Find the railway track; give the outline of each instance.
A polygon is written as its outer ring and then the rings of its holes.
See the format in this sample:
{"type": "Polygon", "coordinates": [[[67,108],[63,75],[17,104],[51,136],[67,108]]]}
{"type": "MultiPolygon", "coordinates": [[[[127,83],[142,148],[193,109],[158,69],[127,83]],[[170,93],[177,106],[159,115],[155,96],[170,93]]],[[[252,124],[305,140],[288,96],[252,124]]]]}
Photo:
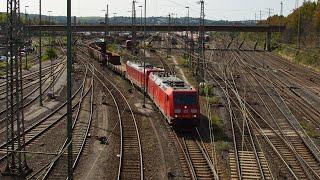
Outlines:
{"type": "MultiPolygon", "coordinates": [[[[265,89],[260,83],[261,80],[256,80],[268,95],[274,104],[281,113],[284,118],[278,118],[276,122],[274,122],[278,124],[278,128],[281,130],[292,131],[289,135],[284,133],[283,137],[287,143],[287,149],[283,146],[282,142],[273,142],[278,149],[282,150],[283,156],[288,159],[292,168],[296,173],[298,178],[310,178],[314,177],[319,178],[320,173],[319,158],[319,150],[310,138],[306,134],[304,130],[300,125],[298,121],[284,102],[276,88],[266,73],[264,79],[268,81],[274,89],[275,94],[272,94],[265,89]],[[287,153],[288,148],[291,155],[287,153]],[[300,167],[296,166],[300,164],[300,167]],[[294,155],[292,158],[292,154],[294,155]],[[296,159],[296,161],[292,160],[296,159]]],[[[258,75],[257,71],[253,71],[258,75]]]]}
{"type": "MultiPolygon", "coordinates": [[[[309,161],[310,157],[310,152],[308,156],[308,149],[302,147],[301,144],[301,139],[300,141],[294,138],[292,139],[285,139],[281,136],[278,134],[284,134],[289,132],[283,132],[284,129],[287,129],[291,126],[287,124],[283,125],[278,129],[280,130],[275,130],[271,128],[273,132],[272,135],[275,137],[271,139],[271,140],[266,137],[268,142],[269,142],[269,144],[272,148],[279,156],[287,167],[295,179],[296,178],[310,178],[310,168],[309,170],[307,170],[300,166],[298,165],[305,163],[304,160],[309,161]],[[291,148],[290,147],[290,143],[288,146],[288,142],[296,142],[293,144],[297,145],[297,149],[301,150],[301,152],[298,152],[291,148]],[[299,154],[305,154],[306,156],[300,157],[299,154]]],[[[319,166],[317,163],[313,162],[308,162],[312,165],[311,166],[315,167],[319,166]]],[[[255,113],[258,113],[252,107],[248,107],[252,110],[250,111],[255,111],[255,113]]],[[[316,173],[312,172],[313,171],[312,169],[311,174],[317,177],[316,173]]],[[[259,132],[263,131],[263,129],[258,129],[259,132]]],[[[255,126],[257,127],[262,124],[261,123],[255,126]]],[[[257,95],[261,92],[256,92],[257,95]]],[[[265,91],[265,93],[270,93],[267,91],[265,91]]],[[[261,84],[259,86],[263,87],[261,84]]],[[[229,82],[225,82],[226,84],[229,82]]],[[[266,106],[265,104],[266,108],[269,108],[266,106]]],[[[266,134],[262,135],[266,136],[266,134]]],[[[260,114],[257,115],[261,116],[260,114]]],[[[253,84],[255,83],[250,83],[253,84]]]]}
{"type": "MultiPolygon", "coordinates": [[[[36,87],[23,97],[24,102],[25,100],[24,107],[24,108],[28,107],[31,104],[38,99],[39,95],[37,95],[34,97],[32,97],[39,88],[40,87],[36,87]],[[28,102],[27,99],[30,99],[28,102]]],[[[50,82],[48,86],[44,88],[43,92],[46,93],[44,92],[48,91],[51,86],[54,85],[59,78],[62,74],[65,68],[66,68],[65,64],[60,64],[61,67],[60,67],[54,71],[54,76],[55,76],[52,82],[50,82]]],[[[4,114],[8,109],[4,109],[0,111],[0,115],[4,114]]],[[[43,83],[46,83],[50,78],[50,76],[49,76],[44,79],[43,83]]],[[[0,123],[4,122],[6,118],[5,117],[1,119],[0,118],[0,123]]]]}
{"type": "MultiPolygon", "coordinates": [[[[285,80],[285,78],[291,78],[287,74],[283,74],[286,76],[281,76],[282,72],[281,74],[277,73],[265,73],[266,77],[270,77],[268,78],[274,80],[272,82],[274,86],[281,87],[286,87],[284,88],[278,88],[279,93],[284,97],[287,97],[291,99],[289,106],[297,112],[306,116],[309,120],[313,121],[314,125],[319,128],[319,121],[318,117],[320,116],[320,112],[317,107],[319,103],[318,100],[320,96],[315,94],[317,94],[317,92],[313,93],[315,89],[311,89],[311,91],[308,91],[308,89],[304,89],[303,87],[308,87],[309,84],[305,82],[303,83],[299,83],[299,85],[292,85],[292,83],[290,82],[298,83],[295,78],[290,81],[285,80]],[[298,89],[293,88],[293,87],[297,87],[298,89]],[[302,89],[303,88],[303,90],[299,90],[302,89]]],[[[255,55],[257,56],[253,56],[261,59],[262,57],[258,54],[255,55]]],[[[244,55],[248,60],[249,55],[245,53],[244,55]]],[[[258,62],[257,66],[261,66],[258,62]]],[[[269,82],[271,82],[270,79],[269,82]]],[[[268,60],[271,61],[273,60],[268,60]]]]}
{"type": "Polygon", "coordinates": [[[111,79],[107,78],[102,72],[95,67],[93,63],[87,61],[88,56],[90,58],[87,54],[83,54],[87,57],[81,59],[92,68],[93,66],[94,76],[97,80],[103,87],[112,97],[116,105],[118,112],[119,119],[120,137],[119,165],[117,179],[144,179],[143,166],[143,159],[141,143],[139,131],[134,113],[126,97],[117,86],[117,85],[113,83],[111,79]]]}
{"type": "MultiPolygon", "coordinates": [[[[217,76],[224,82],[220,84],[217,80],[214,79],[219,85],[225,95],[227,99],[228,110],[233,138],[233,143],[234,147],[230,154],[230,158],[231,176],[232,179],[258,179],[273,179],[272,173],[270,171],[269,166],[263,153],[256,137],[253,133],[252,129],[249,122],[249,118],[247,114],[247,108],[245,103],[241,96],[247,92],[242,92],[241,95],[236,82],[233,73],[231,73],[229,79],[227,72],[231,71],[227,69],[221,69],[222,75],[223,76],[219,76],[216,72],[215,76],[217,76]]],[[[211,78],[215,77],[210,73],[212,72],[207,72],[211,78]]],[[[229,63],[233,63],[231,60],[229,63]]]]}
{"type": "MultiPolygon", "coordinates": [[[[31,126],[27,128],[26,129],[24,133],[25,137],[26,137],[25,142],[26,143],[22,145],[22,149],[30,145],[34,142],[42,135],[47,132],[51,129],[57,124],[59,123],[66,117],[67,113],[62,113],[61,117],[59,113],[66,106],[67,102],[65,102],[57,108],[46,116],[35,123],[31,126]]],[[[9,148],[9,151],[12,145],[12,141],[10,141],[4,143],[0,145],[0,149],[5,149],[9,148]]],[[[0,158],[0,162],[1,162],[6,159],[9,154],[10,156],[10,152],[6,154],[1,156],[0,158]]],[[[72,98],[75,99],[75,98],[83,87],[82,86],[73,94],[72,98]]],[[[73,106],[73,108],[77,106],[79,104],[80,98],[73,106]]],[[[17,148],[17,144],[15,142],[14,145],[15,149],[17,148]]]]}
{"type": "MultiPolygon", "coordinates": [[[[247,121],[246,116],[247,110],[235,83],[233,75],[231,73],[231,78],[228,79],[225,72],[230,70],[221,70],[222,74],[220,77],[218,74],[214,75],[219,77],[220,82],[216,80],[209,70],[208,73],[209,77],[213,79],[220,87],[225,95],[227,99],[227,103],[230,121],[232,129],[234,149],[229,153],[231,169],[231,179],[273,179],[273,176],[269,168],[267,161],[255,136],[250,125],[247,121]]],[[[204,61],[207,69],[213,69],[212,65],[227,66],[234,62],[217,63],[209,61],[204,61]]]]}
{"type": "Polygon", "coordinates": [[[204,145],[200,135],[197,128],[192,131],[194,132],[172,132],[172,137],[177,141],[180,148],[178,151],[179,153],[179,157],[184,173],[184,177],[187,179],[219,179],[218,175],[211,159],[204,145]]]}
{"type": "MultiPolygon", "coordinates": [[[[90,77],[88,71],[92,72],[91,70],[87,70],[91,67],[86,67],[86,71],[84,80],[82,85],[83,87],[80,94],[80,101],[78,104],[77,110],[74,119],[73,117],[72,132],[72,153],[74,157],[72,163],[73,165],[72,167],[75,171],[77,165],[80,160],[81,155],[83,154],[90,129],[93,117],[93,108],[94,86],[94,79],[92,74],[90,77]]],[[[63,154],[55,160],[48,166],[41,169],[30,178],[45,179],[67,179],[67,173],[66,169],[67,155],[63,153],[68,146],[66,138],[64,144],[59,148],[58,154],[63,154]]]]}
{"type": "MultiPolygon", "coordinates": [[[[39,83],[39,79],[38,79],[34,76],[25,76],[23,82],[23,90],[27,90],[25,89],[32,87],[38,83],[39,83]]],[[[0,100],[4,100],[6,95],[6,90],[5,88],[7,87],[4,87],[4,88],[0,90],[0,100]]],[[[46,77],[43,81],[47,80],[49,77],[47,76],[49,76],[51,72],[49,71],[51,70],[47,70],[47,72],[46,70],[42,76],[43,78],[46,77]]],[[[60,67],[62,63],[63,62],[61,62],[56,64],[52,67],[55,69],[60,67]]],[[[15,88],[13,92],[14,94],[16,93],[15,88]]]]}
{"type": "MultiPolygon", "coordinates": [[[[27,82],[28,83],[32,80],[37,79],[39,70],[37,70],[32,72],[26,73],[22,76],[22,78],[28,80],[24,82],[24,86],[27,82]]],[[[0,91],[2,94],[5,90],[6,82],[2,82],[1,84],[0,82],[0,91]]],[[[42,71],[43,72],[45,73],[43,75],[50,73],[50,67],[51,69],[50,65],[45,67],[44,67],[42,71]]],[[[61,64],[63,62],[58,62],[54,64],[53,63],[53,68],[55,68],[61,64]]],[[[62,59],[62,57],[57,58],[60,59],[62,59]]]]}

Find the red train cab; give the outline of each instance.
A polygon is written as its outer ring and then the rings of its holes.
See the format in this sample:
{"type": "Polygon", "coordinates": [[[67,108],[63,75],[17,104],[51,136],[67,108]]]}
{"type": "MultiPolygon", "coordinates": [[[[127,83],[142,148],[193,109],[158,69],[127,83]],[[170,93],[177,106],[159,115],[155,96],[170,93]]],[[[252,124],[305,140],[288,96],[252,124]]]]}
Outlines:
{"type": "MultiPolygon", "coordinates": [[[[137,86],[141,88],[144,88],[144,71],[143,64],[141,63],[139,63],[127,61],[126,66],[126,76],[128,80],[129,80],[137,86]]],[[[153,72],[162,72],[165,70],[158,68],[157,68],[149,64],[147,64],[145,70],[145,74],[146,74],[145,78],[146,82],[146,86],[148,86],[148,81],[147,77],[153,72]]]]}
{"type": "Polygon", "coordinates": [[[198,119],[200,112],[198,92],[193,88],[182,80],[175,76],[165,72],[161,72],[157,73],[151,73],[149,77],[148,83],[148,93],[150,97],[166,117],[169,123],[170,124],[176,127],[181,126],[194,126],[198,124],[198,119]]]}

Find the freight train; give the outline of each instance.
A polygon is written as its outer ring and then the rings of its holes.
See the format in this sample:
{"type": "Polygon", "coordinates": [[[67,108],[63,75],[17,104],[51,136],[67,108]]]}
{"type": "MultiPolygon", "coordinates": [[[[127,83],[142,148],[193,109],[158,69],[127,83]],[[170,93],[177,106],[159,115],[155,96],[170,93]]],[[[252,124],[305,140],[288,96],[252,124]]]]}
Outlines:
{"type": "Polygon", "coordinates": [[[93,43],[90,43],[88,47],[88,51],[89,55],[95,59],[96,59],[100,62],[104,64],[106,64],[110,63],[114,65],[121,65],[120,59],[120,55],[106,50],[106,44],[103,42],[97,41],[93,43]]]}
{"type": "MultiPolygon", "coordinates": [[[[127,61],[125,65],[125,70],[120,66],[114,65],[109,63],[107,66],[117,73],[123,75],[126,79],[130,81],[136,86],[142,90],[146,90],[147,94],[154,103],[165,117],[170,125],[174,127],[184,127],[197,126],[199,121],[200,110],[199,103],[199,98],[197,90],[192,87],[182,80],[175,75],[167,72],[163,69],[158,68],[148,64],[144,68],[143,64],[139,62],[135,62],[127,61]]],[[[90,52],[94,49],[89,46],[90,52]]],[[[98,53],[100,52],[95,50],[98,53]]]]}

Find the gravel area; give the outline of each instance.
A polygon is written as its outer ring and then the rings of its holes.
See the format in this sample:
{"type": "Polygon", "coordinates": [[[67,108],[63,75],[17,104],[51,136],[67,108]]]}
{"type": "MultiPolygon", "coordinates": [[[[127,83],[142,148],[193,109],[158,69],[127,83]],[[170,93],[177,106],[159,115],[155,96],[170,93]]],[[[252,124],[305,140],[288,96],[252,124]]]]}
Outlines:
{"type": "MultiPolygon", "coordinates": [[[[117,85],[124,93],[129,101],[135,113],[138,125],[142,145],[144,170],[145,179],[168,179],[168,173],[173,174],[178,178],[181,175],[178,156],[176,153],[174,143],[168,135],[171,130],[161,114],[147,98],[148,105],[146,109],[141,108],[143,97],[141,93],[137,90],[132,93],[128,93],[128,90],[133,88],[131,84],[108,70],[106,68],[99,65],[98,69],[100,69],[104,72],[106,77],[111,77],[117,85]]],[[[100,89],[99,90],[96,97],[96,109],[94,117],[94,123],[91,132],[91,136],[86,149],[86,155],[81,158],[75,177],[81,179],[112,179],[117,176],[118,166],[118,159],[117,155],[119,152],[119,128],[117,123],[118,121],[114,105],[109,96],[102,92],[102,88],[98,85],[95,86],[100,89]],[[107,136],[107,145],[102,145],[98,139],[96,139],[102,136],[107,136]],[[107,105],[102,105],[101,100],[103,95],[106,95],[107,105]]]]}
{"type": "MultiPolygon", "coordinates": [[[[25,112],[26,124],[31,124],[36,122],[47,115],[55,109],[65,101],[66,93],[66,88],[64,85],[66,81],[66,77],[64,73],[56,84],[56,99],[52,100],[44,96],[44,107],[40,108],[37,101],[31,105],[25,112]]],[[[58,150],[63,143],[65,139],[66,135],[66,121],[61,121],[63,122],[59,123],[50,130],[44,134],[35,141],[26,147],[26,151],[45,153],[57,153],[58,150]]],[[[27,154],[26,156],[29,167],[33,169],[35,173],[38,169],[49,161],[52,160],[53,156],[44,154],[27,154]]],[[[79,73],[74,73],[73,92],[80,87],[79,79],[81,79],[81,73],[77,72],[79,73]]],[[[56,119],[60,117],[63,112],[65,112],[65,108],[51,118],[56,119]]],[[[0,163],[0,169],[2,170],[4,167],[4,163],[0,163]]],[[[4,178],[0,174],[0,179],[4,178]]]]}

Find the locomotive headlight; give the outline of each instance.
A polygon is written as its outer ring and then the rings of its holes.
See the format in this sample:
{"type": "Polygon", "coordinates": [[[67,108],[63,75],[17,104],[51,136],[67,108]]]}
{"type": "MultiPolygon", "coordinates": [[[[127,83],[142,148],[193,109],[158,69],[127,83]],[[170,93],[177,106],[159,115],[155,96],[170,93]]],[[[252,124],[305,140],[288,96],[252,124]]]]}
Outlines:
{"type": "Polygon", "coordinates": [[[185,109],[187,109],[187,106],[184,106],[185,109]]]}
{"type": "Polygon", "coordinates": [[[175,118],[179,117],[177,116],[179,115],[175,115],[175,118]]]}
{"type": "Polygon", "coordinates": [[[198,117],[196,116],[198,115],[193,115],[194,118],[198,117]]]}

